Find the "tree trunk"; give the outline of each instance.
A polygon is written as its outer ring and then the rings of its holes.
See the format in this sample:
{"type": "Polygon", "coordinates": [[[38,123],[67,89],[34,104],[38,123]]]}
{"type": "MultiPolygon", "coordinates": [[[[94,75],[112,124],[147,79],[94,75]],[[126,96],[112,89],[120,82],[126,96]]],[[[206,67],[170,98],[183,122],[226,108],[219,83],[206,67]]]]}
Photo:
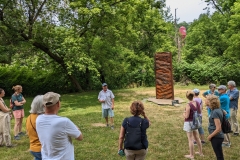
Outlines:
{"type": "Polygon", "coordinates": [[[103,71],[100,71],[100,79],[102,83],[105,83],[105,76],[103,75],[103,71]]]}
{"type": "Polygon", "coordinates": [[[86,77],[85,81],[87,88],[88,89],[92,89],[90,83],[90,72],[87,66],[86,71],[86,76],[84,77],[86,77]]]}
{"type": "Polygon", "coordinates": [[[18,34],[19,35],[26,41],[30,43],[35,47],[39,49],[50,56],[54,61],[61,65],[61,66],[70,79],[70,80],[74,85],[76,87],[77,91],[82,91],[82,89],[79,83],[75,77],[76,76],[70,75],[68,73],[67,68],[62,57],[58,55],[53,53],[50,49],[49,47],[45,46],[42,42],[38,42],[33,40],[31,34],[32,36],[32,28],[31,28],[35,21],[38,17],[38,16],[41,12],[43,7],[46,2],[46,0],[44,0],[41,5],[36,14],[34,18],[33,16],[28,17],[31,22],[28,35],[24,33],[24,31],[20,29],[16,29],[12,26],[4,22],[4,14],[3,10],[0,9],[0,21],[10,30],[15,32],[17,38],[18,34]]]}
{"type": "Polygon", "coordinates": [[[71,81],[74,85],[76,87],[77,91],[83,91],[83,90],[79,83],[75,77],[76,76],[70,75],[68,73],[68,76],[71,81]]]}

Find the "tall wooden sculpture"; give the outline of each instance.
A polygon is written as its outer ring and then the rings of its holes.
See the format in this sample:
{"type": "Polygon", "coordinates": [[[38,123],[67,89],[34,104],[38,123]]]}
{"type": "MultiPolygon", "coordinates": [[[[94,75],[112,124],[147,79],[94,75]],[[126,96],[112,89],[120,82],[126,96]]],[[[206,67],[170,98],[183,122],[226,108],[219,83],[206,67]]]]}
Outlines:
{"type": "Polygon", "coordinates": [[[156,99],[174,99],[174,94],[173,79],[172,60],[172,56],[170,52],[163,52],[159,53],[156,53],[155,56],[155,69],[156,87],[156,99]]]}

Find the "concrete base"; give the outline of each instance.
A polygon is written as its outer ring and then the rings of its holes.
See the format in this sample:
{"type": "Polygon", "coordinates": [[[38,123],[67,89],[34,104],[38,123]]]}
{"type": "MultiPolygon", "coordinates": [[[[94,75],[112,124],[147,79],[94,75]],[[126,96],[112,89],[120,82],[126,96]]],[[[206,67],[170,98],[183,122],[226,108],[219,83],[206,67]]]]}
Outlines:
{"type": "MultiPolygon", "coordinates": [[[[172,100],[170,99],[160,99],[152,98],[148,98],[147,100],[159,105],[172,105],[172,100]]],[[[180,104],[186,102],[184,100],[178,97],[175,97],[174,100],[178,100],[180,104]]]]}

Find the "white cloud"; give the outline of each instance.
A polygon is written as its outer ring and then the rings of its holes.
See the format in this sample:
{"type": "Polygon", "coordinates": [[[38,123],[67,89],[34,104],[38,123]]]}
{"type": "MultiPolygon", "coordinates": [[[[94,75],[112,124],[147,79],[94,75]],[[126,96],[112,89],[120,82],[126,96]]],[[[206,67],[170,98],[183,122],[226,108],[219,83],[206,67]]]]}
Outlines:
{"type": "Polygon", "coordinates": [[[177,18],[180,18],[179,22],[183,22],[184,21],[188,22],[192,22],[193,20],[198,18],[201,13],[206,13],[206,10],[202,10],[206,7],[207,7],[207,3],[202,0],[166,0],[166,5],[169,6],[170,6],[172,15],[174,16],[175,14],[175,8],[177,8],[177,18]]]}

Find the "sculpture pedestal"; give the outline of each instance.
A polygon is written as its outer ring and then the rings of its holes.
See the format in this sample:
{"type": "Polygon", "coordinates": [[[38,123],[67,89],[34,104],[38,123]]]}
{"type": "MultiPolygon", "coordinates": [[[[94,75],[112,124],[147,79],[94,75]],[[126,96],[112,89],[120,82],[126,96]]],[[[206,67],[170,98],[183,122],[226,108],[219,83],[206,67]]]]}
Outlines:
{"type": "MultiPolygon", "coordinates": [[[[172,105],[172,100],[170,99],[160,99],[152,98],[148,98],[147,100],[154,103],[158,105],[172,105]]],[[[176,98],[173,100],[178,100],[179,102],[179,104],[186,102],[182,99],[178,97],[174,97],[176,98]]],[[[173,106],[179,106],[177,104],[173,106]]]]}

